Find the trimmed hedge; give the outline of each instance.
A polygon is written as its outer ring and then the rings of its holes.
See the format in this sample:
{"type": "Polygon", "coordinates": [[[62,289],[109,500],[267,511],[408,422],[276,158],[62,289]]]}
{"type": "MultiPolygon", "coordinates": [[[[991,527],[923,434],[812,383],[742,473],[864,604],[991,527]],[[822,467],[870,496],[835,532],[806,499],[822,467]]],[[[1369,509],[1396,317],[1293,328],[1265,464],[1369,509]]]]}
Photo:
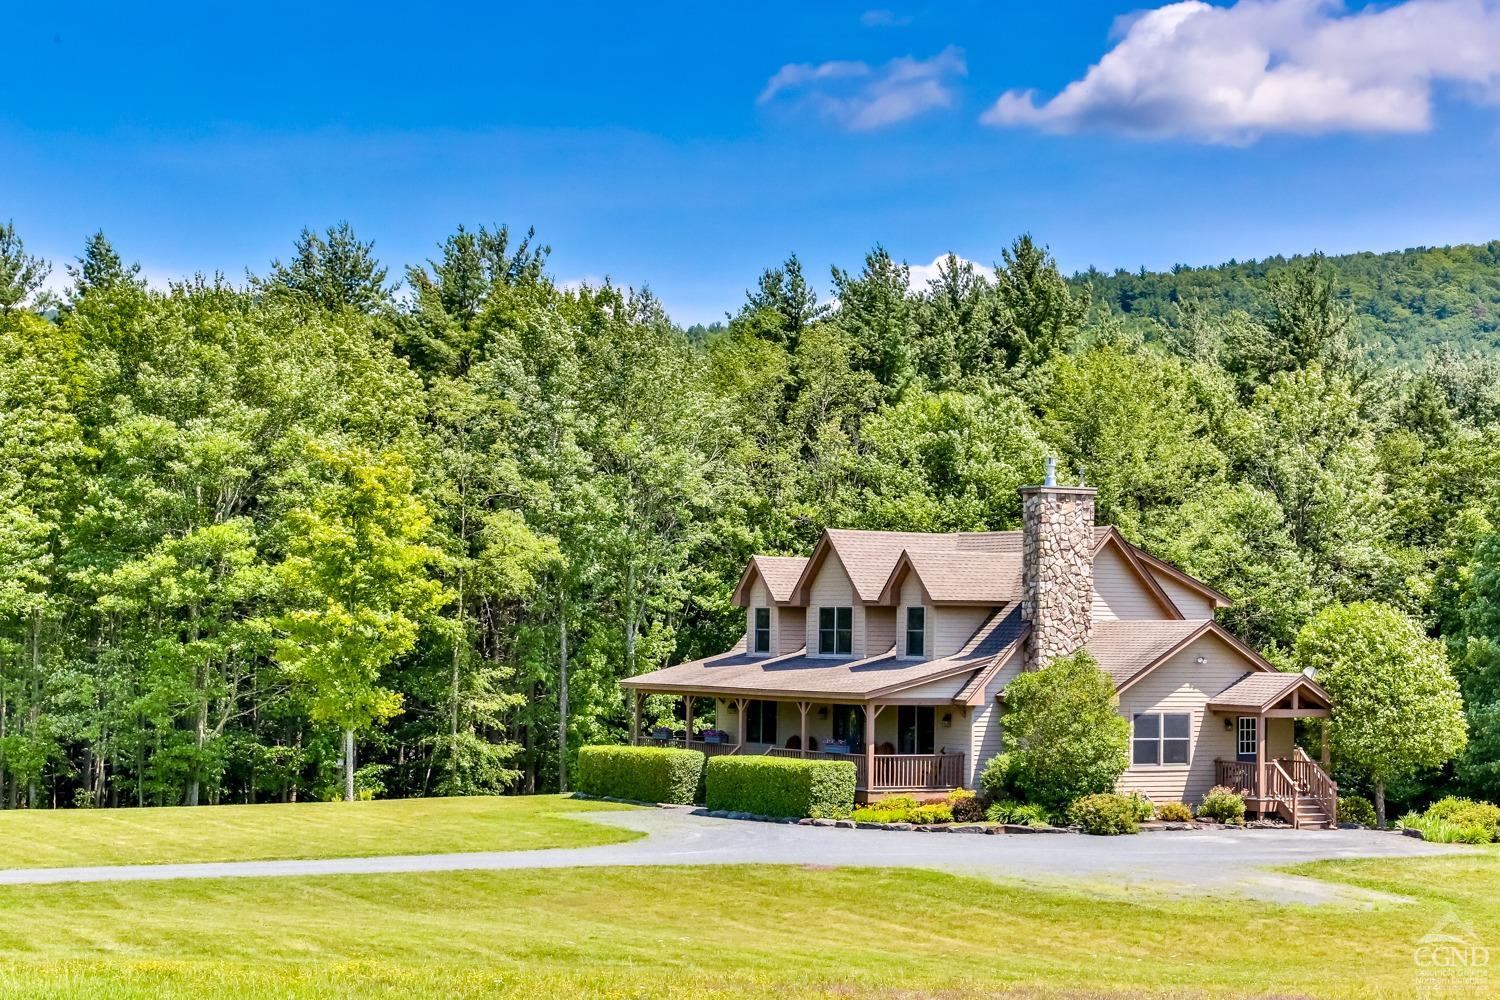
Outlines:
{"type": "Polygon", "coordinates": [[[707,808],[775,817],[828,817],[845,815],[853,808],[856,778],[855,764],[851,761],[806,760],[763,756],[726,756],[710,758],[706,767],[707,808]]]}
{"type": "Polygon", "coordinates": [[[704,774],[705,756],[701,751],[670,748],[628,746],[584,746],[579,752],[576,780],[577,790],[586,794],[660,803],[693,804],[704,774]]]}

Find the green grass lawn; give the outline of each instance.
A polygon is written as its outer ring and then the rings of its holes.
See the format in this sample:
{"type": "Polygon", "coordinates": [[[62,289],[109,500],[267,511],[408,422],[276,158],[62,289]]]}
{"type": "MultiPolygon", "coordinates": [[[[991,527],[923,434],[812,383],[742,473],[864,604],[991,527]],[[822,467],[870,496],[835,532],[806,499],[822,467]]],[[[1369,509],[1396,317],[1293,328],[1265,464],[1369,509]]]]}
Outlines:
{"type": "Polygon", "coordinates": [[[1472,857],[1320,863],[1308,873],[1413,897],[1413,904],[1377,904],[1374,908],[1286,906],[1229,898],[1186,899],[1146,893],[1096,893],[912,871],[746,867],[483,872],[0,888],[0,995],[35,997],[482,997],[823,997],[1144,996],[1411,997],[1415,992],[1414,947],[1451,910],[1500,952],[1500,853],[1472,857]]]}
{"type": "Polygon", "coordinates": [[[550,796],[415,799],[344,803],[310,803],[182,808],[0,811],[0,868],[254,860],[577,847],[630,841],[639,835],[567,816],[578,811],[629,807],[550,796]]]}

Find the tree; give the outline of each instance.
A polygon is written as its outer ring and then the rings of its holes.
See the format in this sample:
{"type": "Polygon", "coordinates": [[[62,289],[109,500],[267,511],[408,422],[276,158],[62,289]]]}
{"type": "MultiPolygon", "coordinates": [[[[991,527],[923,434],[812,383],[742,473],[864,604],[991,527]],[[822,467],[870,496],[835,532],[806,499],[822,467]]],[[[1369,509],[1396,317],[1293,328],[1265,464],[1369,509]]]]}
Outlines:
{"type": "Polygon", "coordinates": [[[1421,769],[1438,767],[1460,755],[1468,741],[1461,697],[1441,643],[1427,638],[1417,624],[1397,609],[1371,602],[1326,607],[1299,632],[1292,659],[1297,669],[1312,669],[1319,684],[1328,691],[1334,706],[1328,732],[1334,761],[1366,775],[1372,783],[1378,822],[1385,826],[1385,791],[1394,782],[1415,777],[1421,769]]]}
{"type": "Polygon", "coordinates": [[[826,317],[829,311],[828,306],[819,304],[816,292],[804,277],[800,260],[794,252],[780,267],[764,270],[755,291],[747,291],[747,300],[734,322],[735,326],[749,329],[757,335],[795,351],[802,335],[812,324],[826,317]]]}
{"type": "Polygon", "coordinates": [[[1229,368],[1252,384],[1265,382],[1278,373],[1294,372],[1316,364],[1331,368],[1342,368],[1349,360],[1348,336],[1353,324],[1353,312],[1341,301],[1321,254],[1314,254],[1298,265],[1276,271],[1266,281],[1266,296],[1269,314],[1263,324],[1239,324],[1232,328],[1233,335],[1226,356],[1229,368]]]}
{"type": "Polygon", "coordinates": [[[24,305],[41,287],[51,270],[51,265],[41,258],[26,254],[23,243],[16,231],[12,221],[0,225],[0,314],[6,314],[24,305]]]}
{"type": "Polygon", "coordinates": [[[348,222],[341,222],[327,229],[324,237],[305,227],[296,241],[292,258],[284,265],[279,259],[272,262],[270,276],[259,283],[262,287],[299,294],[330,310],[349,308],[362,313],[372,313],[388,305],[394,288],[385,284],[388,271],[373,255],[373,242],[359,241],[348,222]]]}
{"type": "Polygon", "coordinates": [[[995,270],[995,297],[1000,314],[996,355],[1008,369],[1033,367],[1070,348],[1078,337],[1089,308],[1089,295],[1075,296],[1045,248],[1037,245],[1029,234],[1024,234],[1002,252],[1002,262],[995,270]]]}
{"type": "Polygon", "coordinates": [[[402,694],[382,685],[382,670],[414,648],[421,628],[450,597],[429,572],[439,553],[426,542],[432,525],[424,505],[412,494],[412,472],[396,453],[375,456],[359,448],[312,445],[312,454],[324,467],[329,478],[309,507],[293,511],[288,519],[288,555],[280,570],[292,595],[293,609],[282,618],[284,637],[276,653],[280,663],[308,692],[312,719],[335,724],[343,734],[344,799],[355,799],[355,739],[357,732],[393,716],[401,709],[402,694]]]}
{"type": "Polygon", "coordinates": [[[1112,791],[1129,764],[1129,723],[1119,713],[1113,683],[1086,650],[1056,660],[1041,670],[1019,674],[1006,688],[1001,738],[1011,785],[1025,802],[1041,805],[1052,812],[1060,812],[1081,796],[1112,791]]]}

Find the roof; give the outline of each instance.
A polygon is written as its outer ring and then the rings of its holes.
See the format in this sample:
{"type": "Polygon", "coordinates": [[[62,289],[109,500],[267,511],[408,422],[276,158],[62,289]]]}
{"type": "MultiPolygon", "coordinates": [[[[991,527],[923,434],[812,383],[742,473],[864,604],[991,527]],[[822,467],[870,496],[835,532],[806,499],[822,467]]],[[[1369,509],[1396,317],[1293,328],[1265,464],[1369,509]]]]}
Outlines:
{"type": "Polygon", "coordinates": [[[896,589],[905,570],[915,573],[930,600],[935,603],[1001,604],[1021,600],[1022,558],[1020,553],[940,552],[919,549],[903,552],[882,591],[882,603],[894,602],[896,589]]]}
{"type": "Polygon", "coordinates": [[[934,693],[935,698],[955,698],[971,676],[1014,647],[1025,630],[1018,605],[1007,605],[989,616],[959,651],[951,656],[930,660],[908,660],[897,657],[894,646],[879,654],[859,659],[807,655],[804,649],[778,658],[747,654],[743,641],[728,653],[679,664],[622,680],[623,685],[637,689],[695,693],[824,697],[846,697],[856,700],[887,694],[944,679],[952,679],[952,690],[934,693]]]}
{"type": "MultiPolygon", "coordinates": [[[[930,533],[871,531],[846,529],[827,529],[804,568],[797,585],[798,593],[813,579],[822,561],[831,552],[835,554],[849,576],[860,601],[877,604],[903,552],[915,556],[926,553],[1011,554],[1019,558],[1022,551],[1022,531],[930,533]]],[[[1101,542],[1113,530],[1108,527],[1095,527],[1095,544],[1101,542]]],[[[988,603],[979,599],[970,599],[974,603],[988,603]]]]}
{"type": "Polygon", "coordinates": [[[753,557],[752,561],[771,594],[772,598],[779,603],[788,600],[809,558],[801,556],[774,556],[758,555],[753,557]]]}
{"type": "Polygon", "coordinates": [[[1280,701],[1296,689],[1300,688],[1312,694],[1325,704],[1331,703],[1328,694],[1307,676],[1301,673],[1276,673],[1256,672],[1245,675],[1209,699],[1209,705],[1215,708],[1244,709],[1259,711],[1280,701]]]}
{"type": "Polygon", "coordinates": [[[1094,621],[1086,647],[1104,671],[1109,674],[1117,689],[1141,675],[1206,628],[1207,623],[1200,621],[1171,620],[1094,621]]]}

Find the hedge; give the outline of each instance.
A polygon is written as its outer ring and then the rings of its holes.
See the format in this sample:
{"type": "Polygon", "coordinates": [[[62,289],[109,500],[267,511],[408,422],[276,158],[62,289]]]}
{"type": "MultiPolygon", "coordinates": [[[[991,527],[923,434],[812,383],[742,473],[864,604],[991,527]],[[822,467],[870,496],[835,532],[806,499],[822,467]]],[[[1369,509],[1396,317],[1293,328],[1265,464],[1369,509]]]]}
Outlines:
{"type": "Polygon", "coordinates": [[[699,751],[669,748],[626,746],[586,746],[580,749],[575,783],[577,790],[586,794],[650,802],[689,804],[694,802],[704,774],[705,755],[699,751]]]}
{"type": "Polygon", "coordinates": [[[707,806],[710,810],[735,811],[774,817],[829,817],[846,815],[853,808],[856,778],[855,764],[851,761],[807,760],[760,756],[720,756],[709,759],[706,770],[707,806]]]}

